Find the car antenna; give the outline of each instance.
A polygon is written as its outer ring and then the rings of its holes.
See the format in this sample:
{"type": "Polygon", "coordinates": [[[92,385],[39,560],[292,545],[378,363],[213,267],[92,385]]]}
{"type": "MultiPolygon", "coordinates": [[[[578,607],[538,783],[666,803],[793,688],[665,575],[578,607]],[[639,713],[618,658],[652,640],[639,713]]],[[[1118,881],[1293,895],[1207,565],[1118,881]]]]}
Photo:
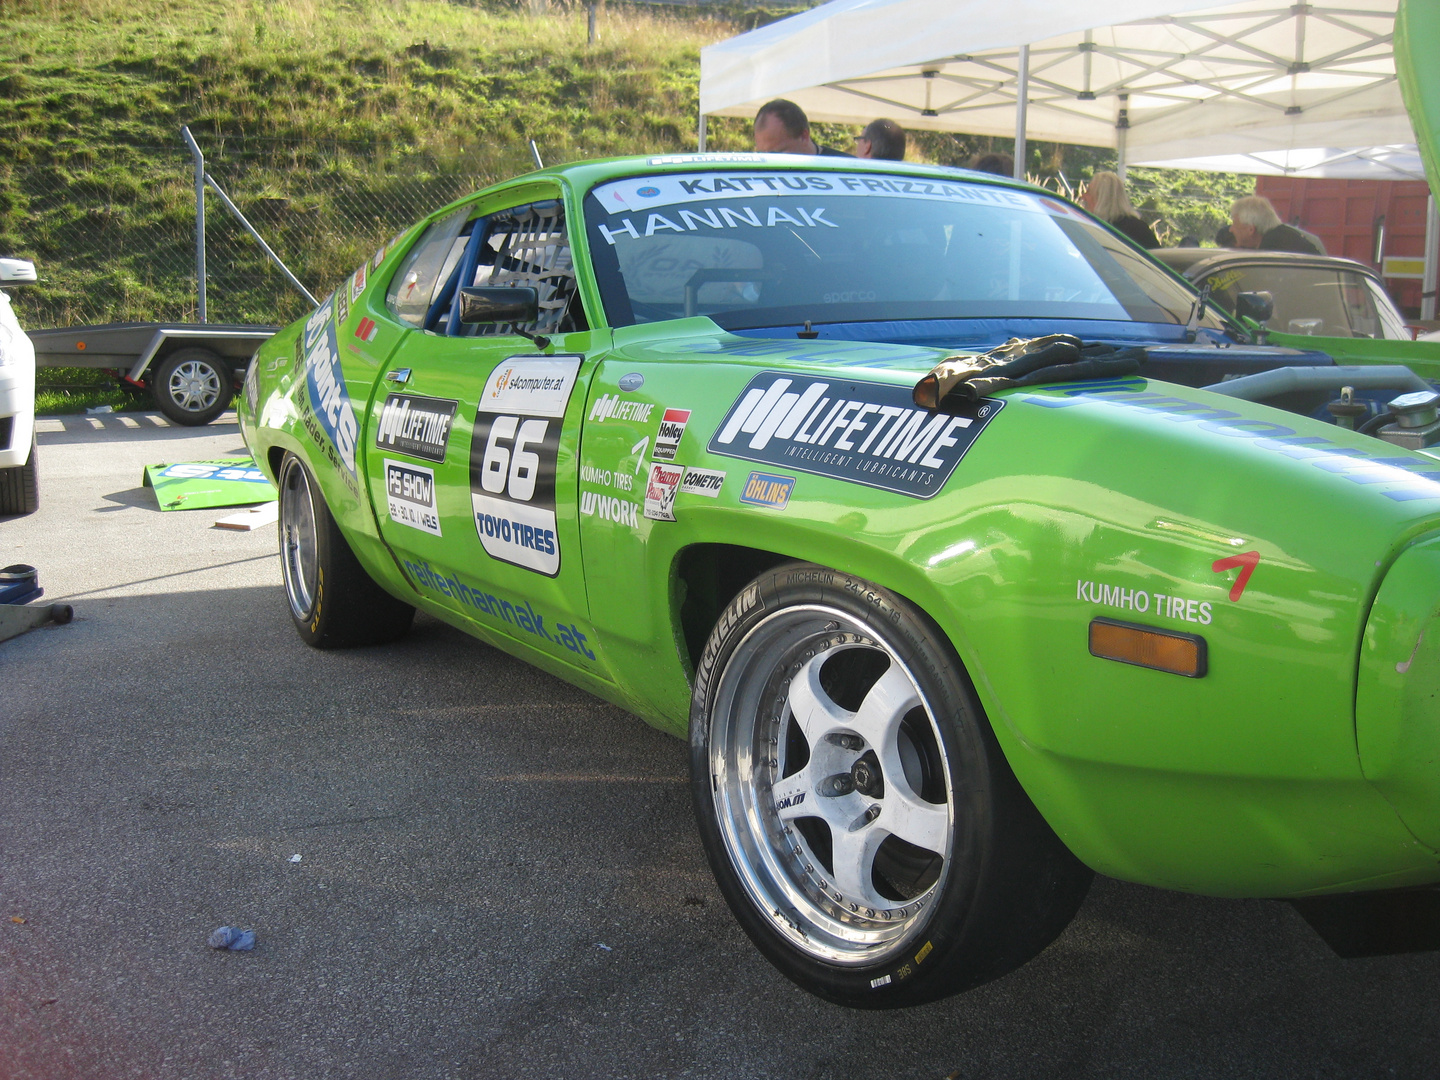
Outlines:
{"type": "Polygon", "coordinates": [[[535,165],[537,169],[543,169],[544,165],[535,140],[533,138],[528,141],[535,165]]]}

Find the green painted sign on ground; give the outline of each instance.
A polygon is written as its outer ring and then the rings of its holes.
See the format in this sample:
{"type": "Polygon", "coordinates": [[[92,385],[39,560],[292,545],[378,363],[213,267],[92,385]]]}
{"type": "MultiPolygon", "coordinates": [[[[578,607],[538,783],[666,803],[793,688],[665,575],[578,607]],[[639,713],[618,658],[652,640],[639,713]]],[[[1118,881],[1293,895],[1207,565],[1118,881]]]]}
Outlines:
{"type": "Polygon", "coordinates": [[[276,490],[248,455],[231,458],[146,466],[142,482],[144,486],[153,488],[161,511],[239,506],[274,501],[277,496],[276,490]]]}

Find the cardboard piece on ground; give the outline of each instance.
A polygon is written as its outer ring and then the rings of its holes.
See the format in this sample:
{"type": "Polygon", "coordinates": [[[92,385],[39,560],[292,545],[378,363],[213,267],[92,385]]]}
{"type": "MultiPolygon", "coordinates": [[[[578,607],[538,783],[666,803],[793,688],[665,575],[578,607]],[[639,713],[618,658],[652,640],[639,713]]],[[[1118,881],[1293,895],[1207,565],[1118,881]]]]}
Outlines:
{"type": "Polygon", "coordinates": [[[278,493],[248,455],[230,458],[145,466],[142,485],[154,488],[160,510],[201,509],[247,505],[275,501],[278,493]]]}
{"type": "Polygon", "coordinates": [[[273,501],[242,512],[217,519],[215,523],[216,528],[230,529],[242,531],[251,531],[257,528],[275,523],[278,518],[278,502],[273,501]]]}

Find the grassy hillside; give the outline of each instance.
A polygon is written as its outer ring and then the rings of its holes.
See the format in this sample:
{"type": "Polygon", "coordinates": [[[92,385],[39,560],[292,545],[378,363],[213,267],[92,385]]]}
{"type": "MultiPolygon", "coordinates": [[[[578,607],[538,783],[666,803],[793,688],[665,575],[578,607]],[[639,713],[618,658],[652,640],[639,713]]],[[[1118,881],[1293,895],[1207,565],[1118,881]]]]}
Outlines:
{"type": "MultiPolygon", "coordinates": [[[[500,0],[478,0],[481,7],[439,0],[238,0],[222,5],[194,0],[0,0],[0,250],[36,259],[43,283],[17,296],[19,315],[30,326],[195,316],[193,167],[178,130],[188,123],[215,177],[311,291],[321,296],[384,238],[454,197],[530,167],[530,138],[547,160],[695,149],[699,49],[772,16],[733,0],[724,9],[609,7],[600,18],[601,41],[588,46],[583,3],[536,16],[500,0]]],[[[209,320],[285,323],[307,307],[211,194],[208,199],[209,320]]],[[[1243,182],[1169,175],[1158,181],[1136,177],[1136,192],[1181,233],[1211,236],[1243,182]]],[[[1114,160],[1110,152],[1035,144],[1030,166],[1041,178],[1062,169],[1072,183],[1114,160]]],[[[924,134],[913,157],[959,165],[992,140],[924,134]]],[[[749,149],[749,124],[728,119],[711,124],[713,149],[749,149]]],[[[826,127],[820,137],[847,147],[853,131],[826,127]]]]}

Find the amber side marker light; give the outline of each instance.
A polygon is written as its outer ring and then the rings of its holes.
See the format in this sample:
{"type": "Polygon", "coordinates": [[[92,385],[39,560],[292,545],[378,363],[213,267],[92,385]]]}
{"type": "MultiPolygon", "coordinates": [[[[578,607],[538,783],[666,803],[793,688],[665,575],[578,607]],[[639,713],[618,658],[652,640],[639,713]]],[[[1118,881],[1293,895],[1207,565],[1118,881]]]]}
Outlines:
{"type": "Polygon", "coordinates": [[[1207,648],[1205,639],[1196,635],[1164,630],[1097,617],[1089,624],[1089,651],[1094,656],[1194,678],[1203,677],[1207,671],[1207,648]]]}

